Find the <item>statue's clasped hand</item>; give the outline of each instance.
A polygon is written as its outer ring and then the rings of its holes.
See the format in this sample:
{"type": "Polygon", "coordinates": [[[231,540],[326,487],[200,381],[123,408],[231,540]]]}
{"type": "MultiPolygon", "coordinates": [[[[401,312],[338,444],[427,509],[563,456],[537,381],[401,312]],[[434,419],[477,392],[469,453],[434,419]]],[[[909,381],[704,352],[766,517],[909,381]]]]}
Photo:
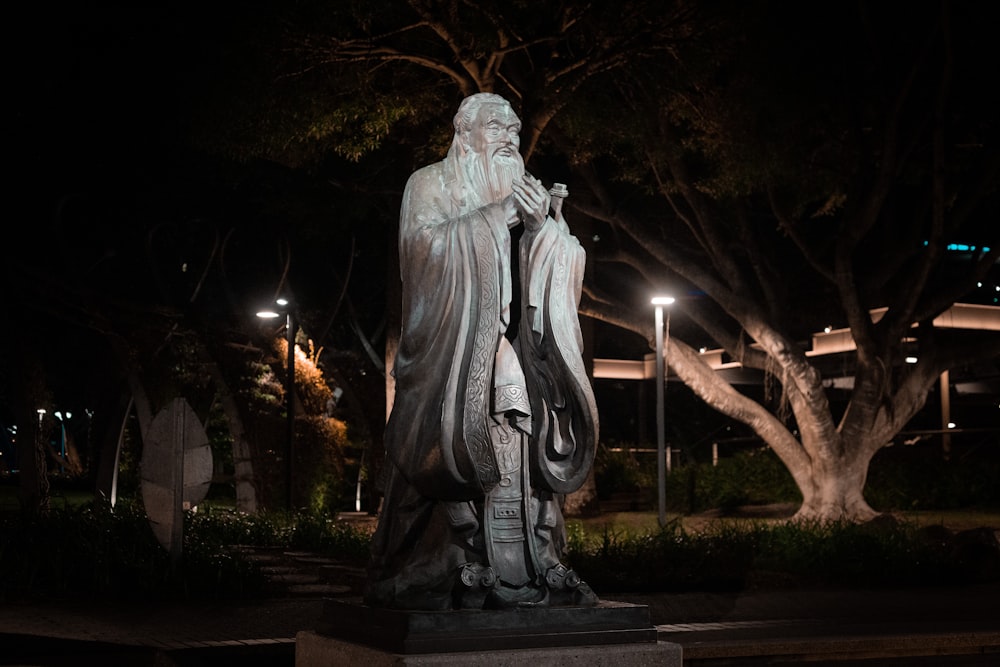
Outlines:
{"type": "Polygon", "coordinates": [[[541,228],[547,217],[550,205],[550,194],[540,181],[529,174],[525,174],[522,180],[516,181],[512,184],[514,202],[526,228],[530,231],[536,231],[541,228]]]}

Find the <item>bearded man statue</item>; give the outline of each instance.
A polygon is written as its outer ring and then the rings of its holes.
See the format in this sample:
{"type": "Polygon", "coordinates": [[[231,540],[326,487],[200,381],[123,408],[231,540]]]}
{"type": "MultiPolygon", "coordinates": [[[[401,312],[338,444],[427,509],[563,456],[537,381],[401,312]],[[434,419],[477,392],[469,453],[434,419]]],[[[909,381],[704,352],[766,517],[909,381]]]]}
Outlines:
{"type": "Polygon", "coordinates": [[[382,509],[373,541],[365,603],[372,606],[416,610],[598,604],[593,591],[563,564],[565,531],[560,505],[562,496],[579,488],[590,471],[597,442],[598,414],[582,357],[582,340],[577,313],[585,261],[584,251],[569,231],[558,206],[550,216],[551,194],[525,170],[519,150],[520,121],[504,97],[479,93],[463,100],[454,119],[454,139],[446,159],[415,171],[406,185],[401,211],[399,241],[402,287],[402,332],[394,367],[397,395],[386,427],[382,509]]]}

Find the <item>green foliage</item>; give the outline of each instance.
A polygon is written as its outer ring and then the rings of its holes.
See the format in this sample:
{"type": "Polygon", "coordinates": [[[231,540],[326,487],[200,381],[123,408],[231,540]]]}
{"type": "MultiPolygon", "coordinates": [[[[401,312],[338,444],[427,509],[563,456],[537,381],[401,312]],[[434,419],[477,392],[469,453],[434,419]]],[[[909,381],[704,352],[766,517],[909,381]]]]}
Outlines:
{"type": "Polygon", "coordinates": [[[738,453],[733,456],[720,459],[717,466],[706,463],[680,467],[677,471],[677,478],[684,480],[682,484],[674,484],[670,496],[673,508],[690,511],[700,511],[716,508],[726,510],[743,505],[801,501],[801,496],[788,470],[770,449],[758,449],[738,453]]]}
{"type": "Polygon", "coordinates": [[[393,99],[381,98],[376,100],[374,104],[355,96],[351,102],[340,108],[329,109],[313,117],[300,141],[315,141],[327,146],[338,155],[355,162],[378,149],[389,136],[396,126],[406,121],[416,119],[418,110],[408,100],[397,98],[393,99]]]}
{"type": "Polygon", "coordinates": [[[211,407],[205,427],[217,469],[221,469],[228,474],[234,474],[233,445],[233,439],[225,413],[220,402],[215,400],[211,407]]]}
{"type": "Polygon", "coordinates": [[[944,460],[940,449],[932,446],[914,447],[896,445],[880,450],[872,461],[865,491],[866,500],[874,507],[881,510],[952,509],[974,506],[1000,507],[1000,456],[995,443],[986,443],[986,449],[979,451],[956,452],[951,460],[944,460]]]}
{"type": "Polygon", "coordinates": [[[130,417],[124,435],[118,463],[118,496],[135,498],[139,496],[140,480],[141,440],[139,433],[138,420],[134,417],[130,417]]]}
{"type": "Polygon", "coordinates": [[[750,553],[747,548],[745,532],[729,530],[718,534],[689,534],[675,521],[658,531],[631,535],[627,531],[607,528],[598,536],[575,539],[568,557],[574,568],[597,590],[702,590],[739,587],[743,580],[750,553]]]}
{"type": "MultiPolygon", "coordinates": [[[[715,467],[710,463],[688,463],[673,468],[666,481],[667,508],[679,512],[696,512],[712,509],[728,510],[743,505],[801,501],[801,497],[787,469],[770,449],[757,449],[722,458],[715,467]]],[[[634,492],[647,507],[654,502],[658,481],[656,471],[656,455],[650,453],[614,452],[602,444],[595,459],[595,478],[600,499],[607,499],[614,493],[634,492]]]]}
{"type": "Polygon", "coordinates": [[[599,498],[606,499],[615,492],[633,492],[638,490],[655,488],[657,482],[654,458],[653,465],[649,465],[651,457],[645,454],[640,455],[630,451],[628,447],[622,447],[622,451],[615,451],[601,442],[595,455],[594,472],[599,498]]]}
{"type": "Polygon", "coordinates": [[[676,521],[658,531],[633,534],[608,528],[598,535],[587,535],[577,521],[569,531],[569,561],[596,590],[627,591],[739,590],[747,587],[800,586],[855,586],[868,587],[951,584],[966,580],[966,575],[945,550],[938,548],[915,526],[891,521],[860,525],[848,523],[810,524],[787,522],[778,524],[717,522],[704,532],[688,532],[676,521]]]}
{"type": "Polygon", "coordinates": [[[60,594],[74,592],[132,596],[143,596],[169,588],[171,575],[168,555],[156,541],[139,504],[123,502],[112,512],[92,506],[52,510],[45,515],[12,514],[0,517],[0,531],[3,535],[0,568],[4,575],[0,587],[3,597],[20,594],[60,594]]]}
{"type": "Polygon", "coordinates": [[[297,451],[296,456],[297,486],[302,495],[296,497],[296,507],[304,507],[311,513],[322,513],[335,512],[343,507],[344,498],[350,488],[345,472],[345,451],[348,445],[346,423],[332,417],[310,416],[296,420],[297,451]]]}
{"type": "Polygon", "coordinates": [[[185,529],[190,539],[213,545],[217,548],[232,545],[261,546],[272,546],[290,543],[294,524],[287,514],[271,513],[242,514],[224,510],[214,510],[187,514],[185,529]]]}
{"type": "Polygon", "coordinates": [[[231,598],[257,594],[264,580],[256,565],[242,557],[236,546],[248,545],[308,549],[360,564],[367,558],[369,533],[318,515],[238,514],[227,511],[186,513],[183,555],[180,563],[173,567],[168,554],[157,542],[139,503],[122,501],[113,510],[93,504],[51,511],[43,516],[14,513],[0,514],[0,572],[0,599],[30,596],[97,594],[110,597],[154,599],[185,598],[231,598]]]}
{"type": "MultiPolygon", "coordinates": [[[[882,449],[872,461],[865,491],[866,500],[876,509],[883,511],[1000,506],[1000,457],[991,448],[956,453],[952,460],[944,461],[938,447],[896,447],[882,449]]],[[[720,458],[716,467],[709,463],[693,463],[675,467],[666,480],[667,509],[674,512],[694,513],[716,508],[725,513],[740,506],[801,502],[801,496],[789,472],[770,449],[755,449],[720,458]]],[[[657,485],[655,455],[612,452],[602,445],[595,460],[595,473],[599,498],[606,500],[616,493],[633,492],[645,507],[653,507],[657,485]]]]}
{"type": "Polygon", "coordinates": [[[311,550],[340,559],[360,564],[366,562],[369,555],[370,536],[366,531],[360,530],[349,524],[332,520],[324,513],[307,513],[298,515],[290,541],[292,547],[311,550]]]}
{"type": "Polygon", "coordinates": [[[249,362],[247,365],[246,374],[242,379],[240,391],[252,411],[261,414],[275,411],[281,406],[284,400],[284,386],[281,380],[277,377],[269,364],[258,362],[249,362]]]}
{"type": "MultiPolygon", "coordinates": [[[[973,553],[959,537],[888,519],[860,525],[848,523],[809,523],[720,520],[699,531],[689,531],[677,520],[656,531],[631,532],[620,527],[607,527],[590,534],[580,521],[567,522],[567,561],[598,591],[648,591],[735,590],[751,587],[800,586],[887,586],[942,585],[995,580],[1000,572],[1000,555],[978,559],[988,565],[970,572],[973,553]]],[[[13,513],[0,515],[0,567],[5,574],[0,583],[0,599],[34,596],[94,594],[110,597],[139,597],[150,600],[176,598],[228,598],[255,595],[264,581],[256,566],[242,556],[242,546],[272,547],[308,550],[360,566],[368,559],[370,532],[318,513],[248,515],[219,510],[186,514],[183,560],[175,568],[156,541],[138,504],[120,502],[113,512],[93,505],[56,511],[40,517],[13,513]]]]}
{"type": "Polygon", "coordinates": [[[862,524],[843,522],[827,524],[801,524],[789,523],[756,529],[758,546],[753,567],[768,572],[778,571],[794,577],[832,585],[890,586],[894,585],[948,583],[961,577],[942,552],[926,540],[914,524],[895,524],[891,521],[862,524]]]}

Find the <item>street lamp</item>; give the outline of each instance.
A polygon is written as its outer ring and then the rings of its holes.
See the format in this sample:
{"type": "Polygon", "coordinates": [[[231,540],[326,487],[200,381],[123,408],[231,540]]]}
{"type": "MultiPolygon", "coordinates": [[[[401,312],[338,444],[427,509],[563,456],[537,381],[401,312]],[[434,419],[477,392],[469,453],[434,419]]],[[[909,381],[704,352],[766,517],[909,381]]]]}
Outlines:
{"type": "Polygon", "coordinates": [[[675,300],[672,296],[656,296],[650,302],[655,306],[656,364],[656,404],[658,493],[658,520],[661,527],[666,526],[666,487],[665,474],[671,470],[671,457],[665,446],[664,423],[665,418],[664,407],[665,359],[664,338],[664,327],[667,334],[667,341],[669,341],[669,309],[667,313],[666,328],[664,326],[663,307],[673,304],[675,300]]]}
{"type": "MultiPolygon", "coordinates": [[[[66,429],[63,412],[57,411],[52,414],[59,420],[60,426],[60,451],[61,455],[60,466],[60,472],[65,473],[66,449],[66,429]]],[[[65,412],[65,417],[66,421],[72,417],[72,412],[65,412]]]]}
{"type": "MultiPolygon", "coordinates": [[[[287,508],[290,512],[294,508],[293,499],[294,460],[293,455],[294,425],[294,403],[293,399],[295,372],[295,351],[296,324],[291,308],[287,299],[279,298],[274,303],[284,311],[286,318],[287,354],[287,369],[285,381],[286,409],[286,462],[287,508]]],[[[265,309],[256,313],[257,317],[264,319],[273,319],[281,316],[281,310],[265,309]]]]}

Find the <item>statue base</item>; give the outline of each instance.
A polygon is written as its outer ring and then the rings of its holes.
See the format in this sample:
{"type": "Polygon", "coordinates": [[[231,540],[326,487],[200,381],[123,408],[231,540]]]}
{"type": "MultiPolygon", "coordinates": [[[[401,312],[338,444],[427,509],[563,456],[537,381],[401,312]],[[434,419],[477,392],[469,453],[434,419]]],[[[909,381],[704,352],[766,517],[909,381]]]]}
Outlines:
{"type": "Polygon", "coordinates": [[[682,667],[682,648],[679,644],[664,642],[648,642],[625,644],[565,646],[550,648],[520,648],[508,647],[501,650],[485,650],[443,653],[399,654],[327,636],[311,631],[304,631],[297,634],[295,652],[295,667],[328,667],[332,665],[363,665],[367,667],[466,667],[473,664],[479,667],[519,667],[523,665],[534,667],[644,667],[682,667]]]}
{"type": "Polygon", "coordinates": [[[656,644],[656,628],[651,624],[648,606],[606,601],[590,607],[524,607],[500,610],[423,611],[386,609],[366,606],[359,600],[328,599],[315,634],[398,654],[420,654],[567,647],[656,644]]]}

